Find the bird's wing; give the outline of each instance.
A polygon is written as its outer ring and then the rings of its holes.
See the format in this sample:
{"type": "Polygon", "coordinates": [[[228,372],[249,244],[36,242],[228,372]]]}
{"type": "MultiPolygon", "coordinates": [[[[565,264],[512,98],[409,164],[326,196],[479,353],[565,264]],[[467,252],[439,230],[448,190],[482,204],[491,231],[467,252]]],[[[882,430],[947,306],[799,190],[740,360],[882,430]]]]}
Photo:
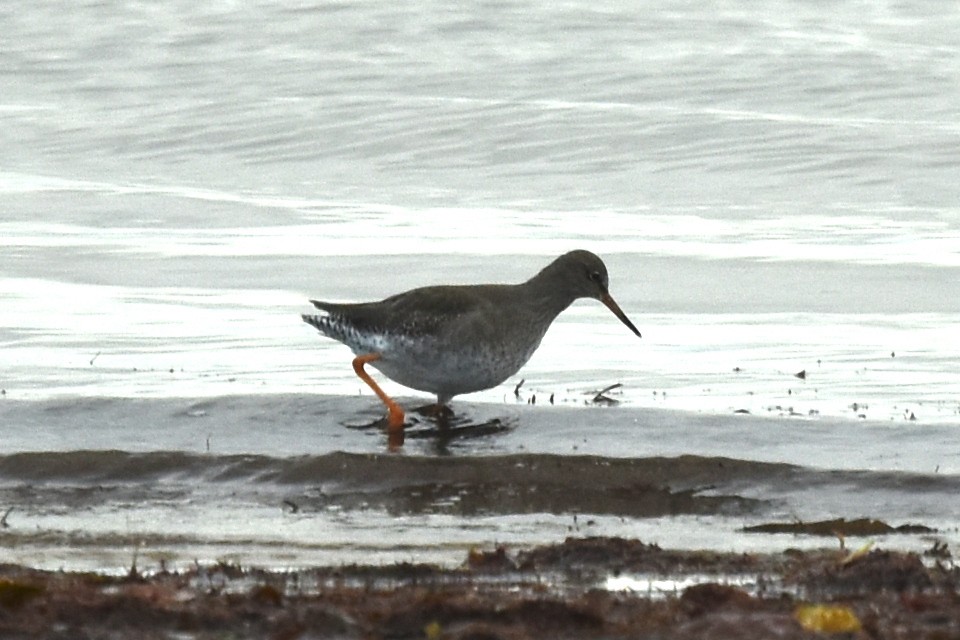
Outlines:
{"type": "Polygon", "coordinates": [[[487,303],[482,297],[476,295],[475,288],[468,286],[431,286],[412,290],[395,295],[378,302],[353,304],[333,303],[311,300],[315,307],[348,322],[358,330],[370,330],[406,334],[435,335],[450,329],[451,325],[468,318],[487,303]]]}

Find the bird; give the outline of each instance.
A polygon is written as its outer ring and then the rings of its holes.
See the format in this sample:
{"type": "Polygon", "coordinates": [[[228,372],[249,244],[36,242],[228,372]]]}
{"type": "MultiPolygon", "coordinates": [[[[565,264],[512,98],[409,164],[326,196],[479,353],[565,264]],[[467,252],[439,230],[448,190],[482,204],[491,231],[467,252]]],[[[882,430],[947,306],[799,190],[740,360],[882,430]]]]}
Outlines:
{"type": "Polygon", "coordinates": [[[638,337],[642,335],[610,295],[607,267],[597,255],[585,250],[573,250],[558,257],[531,278],[519,284],[444,285],[415,288],[375,302],[343,303],[309,300],[322,314],[302,314],[302,320],[324,335],[348,346],[355,355],[352,363],[356,375],[366,383],[387,407],[387,431],[403,433],[406,414],[400,405],[385,393],[364,368],[368,364],[403,386],[436,395],[437,407],[446,407],[453,397],[494,387],[516,374],[535,352],[554,319],[577,299],[590,298],[600,301],[638,337]]]}

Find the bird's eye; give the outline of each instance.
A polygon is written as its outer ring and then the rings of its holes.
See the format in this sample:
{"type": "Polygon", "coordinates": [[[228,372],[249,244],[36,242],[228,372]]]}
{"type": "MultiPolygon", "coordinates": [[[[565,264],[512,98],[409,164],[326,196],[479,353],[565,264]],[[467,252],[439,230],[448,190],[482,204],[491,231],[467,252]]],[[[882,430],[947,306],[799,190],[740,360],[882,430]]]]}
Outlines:
{"type": "Polygon", "coordinates": [[[602,275],[601,273],[597,271],[593,271],[594,272],[591,272],[589,277],[593,281],[597,283],[602,283],[602,275]]]}

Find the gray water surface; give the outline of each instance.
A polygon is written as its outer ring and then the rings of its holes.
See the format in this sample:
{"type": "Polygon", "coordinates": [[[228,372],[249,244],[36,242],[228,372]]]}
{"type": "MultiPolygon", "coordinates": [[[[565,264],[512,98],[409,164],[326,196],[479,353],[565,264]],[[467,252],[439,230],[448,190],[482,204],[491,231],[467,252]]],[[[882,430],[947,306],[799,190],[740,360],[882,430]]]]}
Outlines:
{"type": "MultiPolygon", "coordinates": [[[[745,549],[824,543],[739,534],[742,524],[774,519],[866,516],[930,524],[953,542],[960,410],[960,8],[930,2],[744,3],[497,2],[472,6],[347,1],[338,3],[6,3],[0,10],[0,438],[0,496],[13,510],[0,534],[5,561],[114,570],[128,565],[132,548],[177,562],[228,556],[272,566],[377,559],[458,562],[472,545],[551,543],[571,533],[631,535],[664,545],[745,549]],[[561,252],[587,248],[606,259],[614,297],[644,334],[639,341],[600,305],[583,300],[561,315],[526,368],[498,388],[458,399],[454,408],[471,423],[501,426],[450,437],[418,425],[399,457],[387,453],[381,432],[350,428],[377,418],[382,409],[349,367],[350,352],[299,322],[309,299],[372,300],[427,283],[522,282],[561,252]],[[616,383],[614,408],[592,406],[595,391],[616,383]],[[541,469],[560,464],[564,483],[541,469]],[[391,482],[370,481],[382,467],[391,482]]],[[[413,407],[430,399],[386,381],[383,388],[413,407]]],[[[881,541],[917,549],[931,544],[923,536],[881,541]]]]}

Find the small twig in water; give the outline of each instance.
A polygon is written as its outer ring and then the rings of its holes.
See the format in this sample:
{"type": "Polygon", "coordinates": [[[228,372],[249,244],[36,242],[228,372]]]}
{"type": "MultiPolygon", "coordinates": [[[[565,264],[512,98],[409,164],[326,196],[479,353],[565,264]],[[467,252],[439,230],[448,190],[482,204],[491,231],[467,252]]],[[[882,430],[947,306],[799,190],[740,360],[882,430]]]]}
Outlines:
{"type": "Polygon", "coordinates": [[[604,388],[597,393],[597,395],[603,395],[612,390],[617,389],[622,387],[622,383],[615,383],[604,388]]]}
{"type": "Polygon", "coordinates": [[[622,387],[622,383],[616,383],[603,389],[596,393],[592,400],[593,403],[619,404],[619,401],[604,395],[608,392],[622,387]]]}
{"type": "Polygon", "coordinates": [[[514,391],[515,397],[519,398],[519,391],[525,380],[521,379],[517,384],[515,387],[514,391]]]}
{"type": "Polygon", "coordinates": [[[9,523],[8,525],[7,519],[10,514],[13,510],[15,506],[10,506],[6,511],[0,520],[0,527],[5,528],[9,528],[9,523]]]}
{"type": "Polygon", "coordinates": [[[281,502],[285,505],[289,506],[291,509],[291,513],[295,514],[299,512],[299,505],[288,499],[286,499],[281,502]]]}
{"type": "Polygon", "coordinates": [[[101,355],[101,351],[98,351],[89,362],[89,363],[91,366],[93,365],[95,360],[101,355]]]}
{"type": "Polygon", "coordinates": [[[131,565],[128,575],[128,579],[138,579],[140,575],[137,568],[137,564],[141,543],[139,540],[134,547],[131,565]]]}

